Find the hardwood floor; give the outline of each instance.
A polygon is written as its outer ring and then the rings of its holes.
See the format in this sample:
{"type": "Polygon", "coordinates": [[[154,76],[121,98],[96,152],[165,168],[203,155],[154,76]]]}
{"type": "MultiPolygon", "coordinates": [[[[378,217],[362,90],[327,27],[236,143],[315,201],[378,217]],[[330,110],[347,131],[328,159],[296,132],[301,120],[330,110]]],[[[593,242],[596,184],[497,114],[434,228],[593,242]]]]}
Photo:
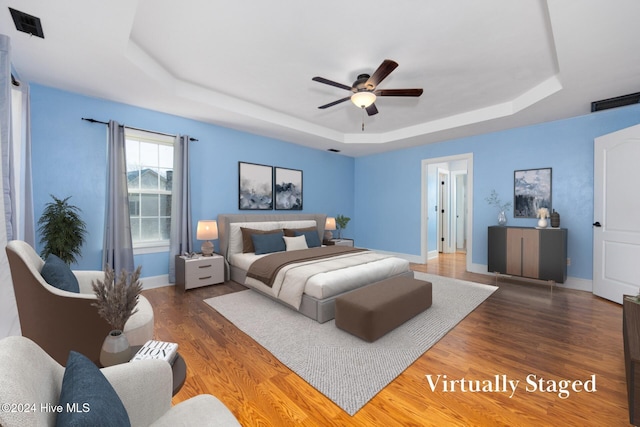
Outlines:
{"type": "MultiPolygon", "coordinates": [[[[244,426],[448,426],[452,425],[489,426],[628,426],[622,334],[622,307],[584,292],[557,288],[551,292],[548,286],[520,282],[512,283],[500,278],[497,291],[352,417],[347,414],[282,364],[268,352],[204,303],[203,299],[245,288],[233,282],[182,292],[171,286],[143,291],[154,307],[157,339],[177,342],[188,367],[186,384],[174,398],[174,404],[201,393],[211,393],[224,402],[244,426]],[[582,381],[591,380],[585,388],[574,383],[578,392],[568,389],[570,396],[563,398],[560,380],[582,381]],[[502,380],[520,381],[512,397],[510,390],[502,392],[502,380]],[[499,386],[500,391],[472,392],[467,388],[478,384],[492,390],[499,386]],[[435,381],[440,374],[440,381],[432,392],[427,374],[435,381]],[[464,380],[467,391],[461,391],[457,380],[464,380]]],[[[414,270],[494,285],[493,276],[466,273],[464,254],[452,254],[425,265],[411,265],[414,270]]]]}

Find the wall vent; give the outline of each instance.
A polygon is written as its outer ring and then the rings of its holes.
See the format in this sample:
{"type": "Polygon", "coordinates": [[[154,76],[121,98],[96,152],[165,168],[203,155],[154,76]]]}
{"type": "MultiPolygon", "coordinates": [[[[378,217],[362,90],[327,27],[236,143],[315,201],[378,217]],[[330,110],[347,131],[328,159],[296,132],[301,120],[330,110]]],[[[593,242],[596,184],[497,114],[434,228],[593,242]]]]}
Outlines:
{"type": "Polygon", "coordinates": [[[591,103],[591,112],[594,112],[614,108],[640,103],[640,92],[631,94],[603,100],[597,101],[591,103]]]}
{"type": "Polygon", "coordinates": [[[40,18],[39,18],[11,8],[9,8],[10,11],[17,30],[23,32],[30,34],[30,35],[39,37],[44,39],[44,34],[43,32],[40,18]]]}

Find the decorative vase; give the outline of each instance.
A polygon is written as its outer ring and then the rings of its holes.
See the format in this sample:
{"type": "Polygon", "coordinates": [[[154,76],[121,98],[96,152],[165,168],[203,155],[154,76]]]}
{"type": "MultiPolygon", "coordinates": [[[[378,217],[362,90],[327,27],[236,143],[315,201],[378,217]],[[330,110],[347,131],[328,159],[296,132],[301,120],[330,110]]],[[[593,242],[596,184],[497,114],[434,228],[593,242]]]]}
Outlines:
{"type": "Polygon", "coordinates": [[[551,227],[556,228],[558,228],[560,225],[560,214],[553,210],[553,211],[550,215],[550,219],[551,227]]]}
{"type": "Polygon", "coordinates": [[[546,228],[547,226],[547,219],[545,218],[540,218],[538,221],[538,228],[546,228]]]}
{"type": "Polygon", "coordinates": [[[104,368],[105,367],[127,362],[131,359],[131,347],[125,334],[120,330],[112,330],[105,339],[100,354],[100,362],[104,368]]]}
{"type": "Polygon", "coordinates": [[[498,224],[499,226],[503,226],[506,225],[507,221],[507,217],[506,216],[505,211],[500,211],[498,215],[498,224]]]}

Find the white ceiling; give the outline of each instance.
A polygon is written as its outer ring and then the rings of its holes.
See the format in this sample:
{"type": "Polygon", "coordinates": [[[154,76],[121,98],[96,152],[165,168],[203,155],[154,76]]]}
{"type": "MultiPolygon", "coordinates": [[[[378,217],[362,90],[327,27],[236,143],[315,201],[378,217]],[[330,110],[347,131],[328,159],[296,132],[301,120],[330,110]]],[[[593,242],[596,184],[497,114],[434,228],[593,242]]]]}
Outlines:
{"type": "MultiPolygon", "coordinates": [[[[640,0],[439,0],[353,1],[327,0],[316,2],[295,0],[247,1],[165,0],[63,0],[0,0],[0,33],[11,36],[12,64],[22,80],[204,121],[320,149],[334,148],[349,156],[359,156],[590,113],[590,102],[640,91],[640,0]],[[372,73],[384,59],[393,59],[400,65],[379,85],[379,89],[425,88],[421,98],[378,98],[378,115],[369,117],[349,101],[321,111],[316,107],[350,95],[346,90],[312,81],[316,75],[351,86],[359,73],[372,73]],[[16,30],[7,6],[41,18],[45,40],[16,30]]],[[[93,117],[105,121],[111,117],[93,117]]]]}

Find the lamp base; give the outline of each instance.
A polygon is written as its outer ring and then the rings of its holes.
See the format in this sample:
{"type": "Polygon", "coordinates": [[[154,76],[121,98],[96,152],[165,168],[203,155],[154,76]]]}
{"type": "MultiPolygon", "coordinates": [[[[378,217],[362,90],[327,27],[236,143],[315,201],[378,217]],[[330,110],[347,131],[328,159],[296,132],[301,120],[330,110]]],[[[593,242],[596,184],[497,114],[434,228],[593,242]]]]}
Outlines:
{"type": "Polygon", "coordinates": [[[329,240],[333,239],[333,235],[332,231],[328,230],[326,230],[324,234],[324,240],[329,240]]]}
{"type": "Polygon", "coordinates": [[[206,241],[202,244],[201,249],[203,256],[212,256],[214,251],[214,247],[211,241],[206,241]]]}

